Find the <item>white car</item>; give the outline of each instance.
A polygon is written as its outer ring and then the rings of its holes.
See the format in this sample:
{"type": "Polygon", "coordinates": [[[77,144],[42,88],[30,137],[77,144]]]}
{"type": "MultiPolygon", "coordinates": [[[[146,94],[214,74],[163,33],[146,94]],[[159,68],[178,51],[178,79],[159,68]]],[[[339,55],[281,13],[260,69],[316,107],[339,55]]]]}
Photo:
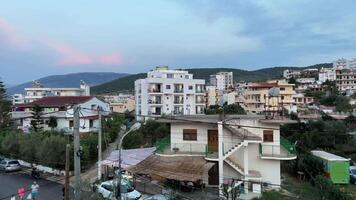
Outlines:
{"type": "MultiPolygon", "coordinates": [[[[124,200],[128,200],[126,199],[133,200],[137,200],[141,198],[141,193],[135,190],[127,181],[123,180],[121,182],[121,199],[124,200]]],[[[115,190],[114,184],[116,185],[114,181],[105,181],[107,182],[103,182],[98,185],[97,186],[97,192],[101,194],[105,199],[116,200],[116,198],[114,195],[114,188],[115,190]]]]}
{"type": "Polygon", "coordinates": [[[167,200],[169,199],[165,196],[161,194],[156,194],[156,195],[143,199],[146,200],[167,200]]]}

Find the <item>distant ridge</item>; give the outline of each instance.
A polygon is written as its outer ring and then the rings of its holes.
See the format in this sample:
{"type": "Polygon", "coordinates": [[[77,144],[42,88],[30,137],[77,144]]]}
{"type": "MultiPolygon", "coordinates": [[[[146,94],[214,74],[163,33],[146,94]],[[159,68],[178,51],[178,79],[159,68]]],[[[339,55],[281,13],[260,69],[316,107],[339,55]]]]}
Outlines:
{"type": "MultiPolygon", "coordinates": [[[[320,67],[328,68],[332,67],[332,63],[323,63],[304,67],[273,67],[250,71],[233,68],[198,68],[184,69],[194,74],[194,78],[201,79],[209,80],[210,75],[222,71],[232,71],[234,74],[234,81],[263,81],[271,79],[281,78],[284,70],[289,69],[301,70],[308,68],[322,68],[320,67]]],[[[116,92],[133,92],[134,88],[134,82],[136,79],[145,78],[147,73],[140,73],[136,74],[127,76],[110,81],[94,87],[91,90],[93,94],[118,93],[116,92]]]]}
{"type": "MultiPolygon", "coordinates": [[[[120,78],[129,75],[129,74],[124,73],[102,72],[85,72],[81,73],[74,73],[62,75],[54,75],[45,77],[38,79],[36,79],[46,87],[79,87],[80,81],[81,80],[85,81],[88,85],[94,86],[100,84],[120,78]]],[[[17,93],[23,93],[25,87],[30,87],[32,82],[30,81],[22,84],[6,88],[9,95],[11,95],[17,93]]]]}

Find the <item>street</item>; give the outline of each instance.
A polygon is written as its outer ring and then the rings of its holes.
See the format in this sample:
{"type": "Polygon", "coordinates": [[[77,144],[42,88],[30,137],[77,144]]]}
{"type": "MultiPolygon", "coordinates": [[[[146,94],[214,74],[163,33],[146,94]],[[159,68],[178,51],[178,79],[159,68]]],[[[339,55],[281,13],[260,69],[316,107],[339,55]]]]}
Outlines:
{"type": "Polygon", "coordinates": [[[30,175],[21,173],[18,173],[14,172],[16,173],[11,173],[7,174],[3,173],[0,174],[0,200],[5,200],[10,199],[11,194],[17,194],[17,189],[22,186],[26,189],[26,194],[25,198],[28,195],[31,184],[35,181],[39,184],[40,187],[38,200],[61,200],[62,198],[62,185],[55,182],[48,181],[43,179],[36,179],[38,180],[33,179],[30,175]]]}

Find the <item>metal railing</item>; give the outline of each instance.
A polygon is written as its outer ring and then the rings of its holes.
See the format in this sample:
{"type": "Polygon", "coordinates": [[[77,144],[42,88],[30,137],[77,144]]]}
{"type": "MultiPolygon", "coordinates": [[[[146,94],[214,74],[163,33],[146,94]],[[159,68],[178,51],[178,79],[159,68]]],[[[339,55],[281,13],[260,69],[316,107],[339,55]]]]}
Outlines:
{"type": "Polygon", "coordinates": [[[154,146],[156,147],[156,151],[162,153],[163,153],[165,148],[170,144],[170,136],[167,136],[163,138],[155,143],[154,146]]]}

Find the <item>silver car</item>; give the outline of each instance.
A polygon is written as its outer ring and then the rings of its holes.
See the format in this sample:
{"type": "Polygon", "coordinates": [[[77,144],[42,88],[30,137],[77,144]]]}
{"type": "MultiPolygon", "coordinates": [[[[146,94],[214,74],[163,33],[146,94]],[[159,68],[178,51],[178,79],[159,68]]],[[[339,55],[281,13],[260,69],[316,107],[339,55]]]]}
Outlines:
{"type": "Polygon", "coordinates": [[[0,170],[6,172],[18,171],[21,170],[21,166],[19,162],[16,160],[2,160],[0,163],[0,170]]]}

